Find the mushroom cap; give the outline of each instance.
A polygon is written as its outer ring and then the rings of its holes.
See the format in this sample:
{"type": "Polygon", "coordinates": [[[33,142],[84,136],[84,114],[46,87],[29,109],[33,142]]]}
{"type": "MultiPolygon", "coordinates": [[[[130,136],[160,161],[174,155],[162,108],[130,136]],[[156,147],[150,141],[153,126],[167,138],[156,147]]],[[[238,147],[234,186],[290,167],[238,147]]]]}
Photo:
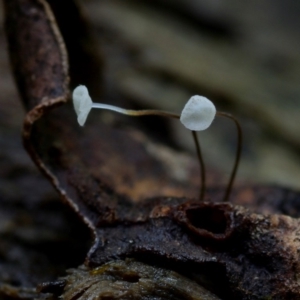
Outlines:
{"type": "Polygon", "coordinates": [[[216,114],[216,109],[213,103],[205,97],[196,95],[192,96],[186,104],[181,114],[180,119],[181,122],[187,129],[195,131],[199,131],[207,129],[211,124],[216,114]]]}
{"type": "Polygon", "coordinates": [[[83,126],[92,107],[93,103],[89,95],[88,90],[85,85],[79,85],[79,86],[75,88],[72,95],[74,108],[77,115],[77,120],[81,127],[82,126],[83,126]]]}

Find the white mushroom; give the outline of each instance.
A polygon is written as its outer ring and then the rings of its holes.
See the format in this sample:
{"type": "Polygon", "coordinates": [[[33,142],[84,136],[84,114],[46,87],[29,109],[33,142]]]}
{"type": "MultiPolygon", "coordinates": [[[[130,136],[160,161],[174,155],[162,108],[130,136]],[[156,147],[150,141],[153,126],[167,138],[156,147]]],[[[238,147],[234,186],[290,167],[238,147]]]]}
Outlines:
{"type": "Polygon", "coordinates": [[[79,124],[83,126],[92,107],[93,103],[89,95],[88,91],[86,87],[82,85],[80,85],[74,89],[73,94],[73,102],[75,111],[77,115],[77,119],[79,124]]]}
{"type": "Polygon", "coordinates": [[[215,117],[216,113],[216,109],[213,103],[205,97],[196,95],[192,96],[186,104],[181,114],[180,119],[181,123],[188,129],[194,131],[201,131],[207,129],[211,124],[215,117]]]}
{"type": "Polygon", "coordinates": [[[82,127],[85,123],[88,115],[91,109],[95,108],[114,111],[123,114],[137,117],[149,115],[152,115],[168,117],[179,119],[184,126],[191,131],[195,142],[200,167],[201,177],[201,186],[199,199],[202,201],[205,195],[205,168],[202,156],[199,142],[197,136],[196,131],[201,131],[207,129],[211,124],[217,114],[231,119],[236,123],[238,130],[238,152],[236,162],[231,177],[224,200],[227,201],[229,196],[235,175],[239,159],[241,146],[241,132],[239,124],[235,118],[228,114],[216,111],[214,104],[208,99],[202,96],[192,96],[186,104],[181,114],[167,112],[153,109],[139,110],[134,110],[126,109],[107,104],[93,102],[90,97],[86,87],[80,84],[73,92],[73,100],[78,122],[82,127]]]}
{"type": "Polygon", "coordinates": [[[202,201],[205,195],[205,168],[202,156],[199,142],[197,136],[196,131],[201,131],[207,129],[213,121],[216,115],[225,117],[231,119],[236,125],[238,135],[237,152],[235,162],[225,194],[224,201],[228,201],[233,184],[241,154],[242,144],[242,133],[240,125],[237,119],[228,113],[221,112],[217,112],[213,103],[205,97],[196,95],[191,97],[183,109],[181,115],[174,113],[151,109],[145,110],[131,110],[118,107],[111,105],[100,103],[93,103],[86,87],[81,85],[73,90],[73,102],[77,117],[78,123],[83,126],[91,109],[96,108],[114,111],[123,114],[136,117],[150,115],[169,117],[179,119],[184,126],[191,131],[195,142],[201,173],[201,186],[199,199],[202,201]]]}

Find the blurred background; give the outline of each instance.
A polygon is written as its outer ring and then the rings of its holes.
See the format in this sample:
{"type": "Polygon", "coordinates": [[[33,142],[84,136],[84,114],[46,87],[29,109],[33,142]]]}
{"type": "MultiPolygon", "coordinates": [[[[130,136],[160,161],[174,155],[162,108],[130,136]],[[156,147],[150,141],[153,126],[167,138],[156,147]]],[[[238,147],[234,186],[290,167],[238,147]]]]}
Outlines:
{"type": "MultiPolygon", "coordinates": [[[[300,190],[300,87],[299,83],[300,75],[300,3],[291,0],[285,1],[264,0],[245,2],[234,0],[223,1],[179,0],[87,0],[80,3],[97,39],[106,70],[105,79],[109,84],[109,89],[116,91],[124,98],[128,98],[141,108],[157,108],[179,113],[189,97],[195,94],[203,95],[214,101],[218,110],[232,113],[240,120],[244,134],[244,144],[242,160],[238,174],[239,181],[263,184],[268,183],[282,185],[300,190]]],[[[35,170],[23,149],[20,140],[20,131],[24,115],[9,68],[9,63],[3,29],[3,9],[1,6],[0,39],[0,106],[0,160],[2,178],[6,176],[6,171],[9,165],[35,170]]],[[[206,163],[212,168],[225,174],[229,174],[234,159],[236,134],[234,126],[227,120],[217,119],[209,130],[199,134],[206,163]]],[[[194,148],[191,137],[178,122],[170,122],[171,129],[165,139],[173,138],[180,148],[193,152],[194,148]]]]}

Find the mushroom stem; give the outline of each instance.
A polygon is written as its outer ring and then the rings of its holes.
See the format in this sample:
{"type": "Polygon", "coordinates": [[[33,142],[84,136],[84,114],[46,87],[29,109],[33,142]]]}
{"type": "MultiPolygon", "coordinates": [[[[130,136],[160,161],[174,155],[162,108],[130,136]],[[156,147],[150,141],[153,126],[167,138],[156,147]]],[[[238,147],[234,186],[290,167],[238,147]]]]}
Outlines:
{"type": "Polygon", "coordinates": [[[206,176],[205,165],[203,160],[203,156],[202,156],[200,144],[197,135],[196,131],[192,131],[192,133],[194,141],[196,148],[197,155],[199,163],[201,180],[201,184],[199,198],[200,201],[203,201],[205,195],[206,185],[206,176]]]}
{"type": "Polygon", "coordinates": [[[230,194],[232,190],[233,185],[237,171],[241,155],[242,147],[242,130],[239,122],[235,117],[230,114],[223,112],[217,112],[217,116],[220,116],[225,117],[230,119],[235,123],[237,131],[237,144],[235,160],[233,168],[231,172],[231,174],[225,193],[223,201],[225,202],[229,201],[230,194]]]}
{"type": "MultiPolygon", "coordinates": [[[[153,115],[173,118],[176,119],[180,119],[180,115],[175,113],[168,112],[157,110],[133,110],[125,109],[111,105],[99,103],[93,103],[92,106],[94,108],[109,110],[123,114],[136,117],[149,115],[153,115]]],[[[201,151],[199,140],[195,131],[192,131],[192,134],[196,149],[199,164],[201,180],[201,184],[200,188],[199,199],[201,201],[203,201],[205,195],[206,185],[205,167],[201,151]]]]}
{"type": "Polygon", "coordinates": [[[180,115],[174,113],[157,110],[148,109],[146,110],[131,110],[118,107],[111,105],[99,103],[93,103],[91,107],[96,108],[114,111],[123,114],[133,116],[137,116],[154,115],[166,117],[172,117],[170,118],[180,119],[180,115]]]}

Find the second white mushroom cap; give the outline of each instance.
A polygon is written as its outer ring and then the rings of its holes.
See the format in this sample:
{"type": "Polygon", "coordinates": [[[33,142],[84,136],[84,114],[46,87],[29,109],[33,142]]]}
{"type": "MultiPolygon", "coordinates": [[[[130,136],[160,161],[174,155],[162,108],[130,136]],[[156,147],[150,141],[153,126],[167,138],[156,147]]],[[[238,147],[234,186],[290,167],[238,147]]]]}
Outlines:
{"type": "Polygon", "coordinates": [[[192,96],[186,104],[181,114],[180,119],[181,122],[187,129],[195,131],[201,131],[207,129],[211,124],[215,117],[216,113],[216,109],[213,103],[205,97],[196,95],[192,96]]]}

